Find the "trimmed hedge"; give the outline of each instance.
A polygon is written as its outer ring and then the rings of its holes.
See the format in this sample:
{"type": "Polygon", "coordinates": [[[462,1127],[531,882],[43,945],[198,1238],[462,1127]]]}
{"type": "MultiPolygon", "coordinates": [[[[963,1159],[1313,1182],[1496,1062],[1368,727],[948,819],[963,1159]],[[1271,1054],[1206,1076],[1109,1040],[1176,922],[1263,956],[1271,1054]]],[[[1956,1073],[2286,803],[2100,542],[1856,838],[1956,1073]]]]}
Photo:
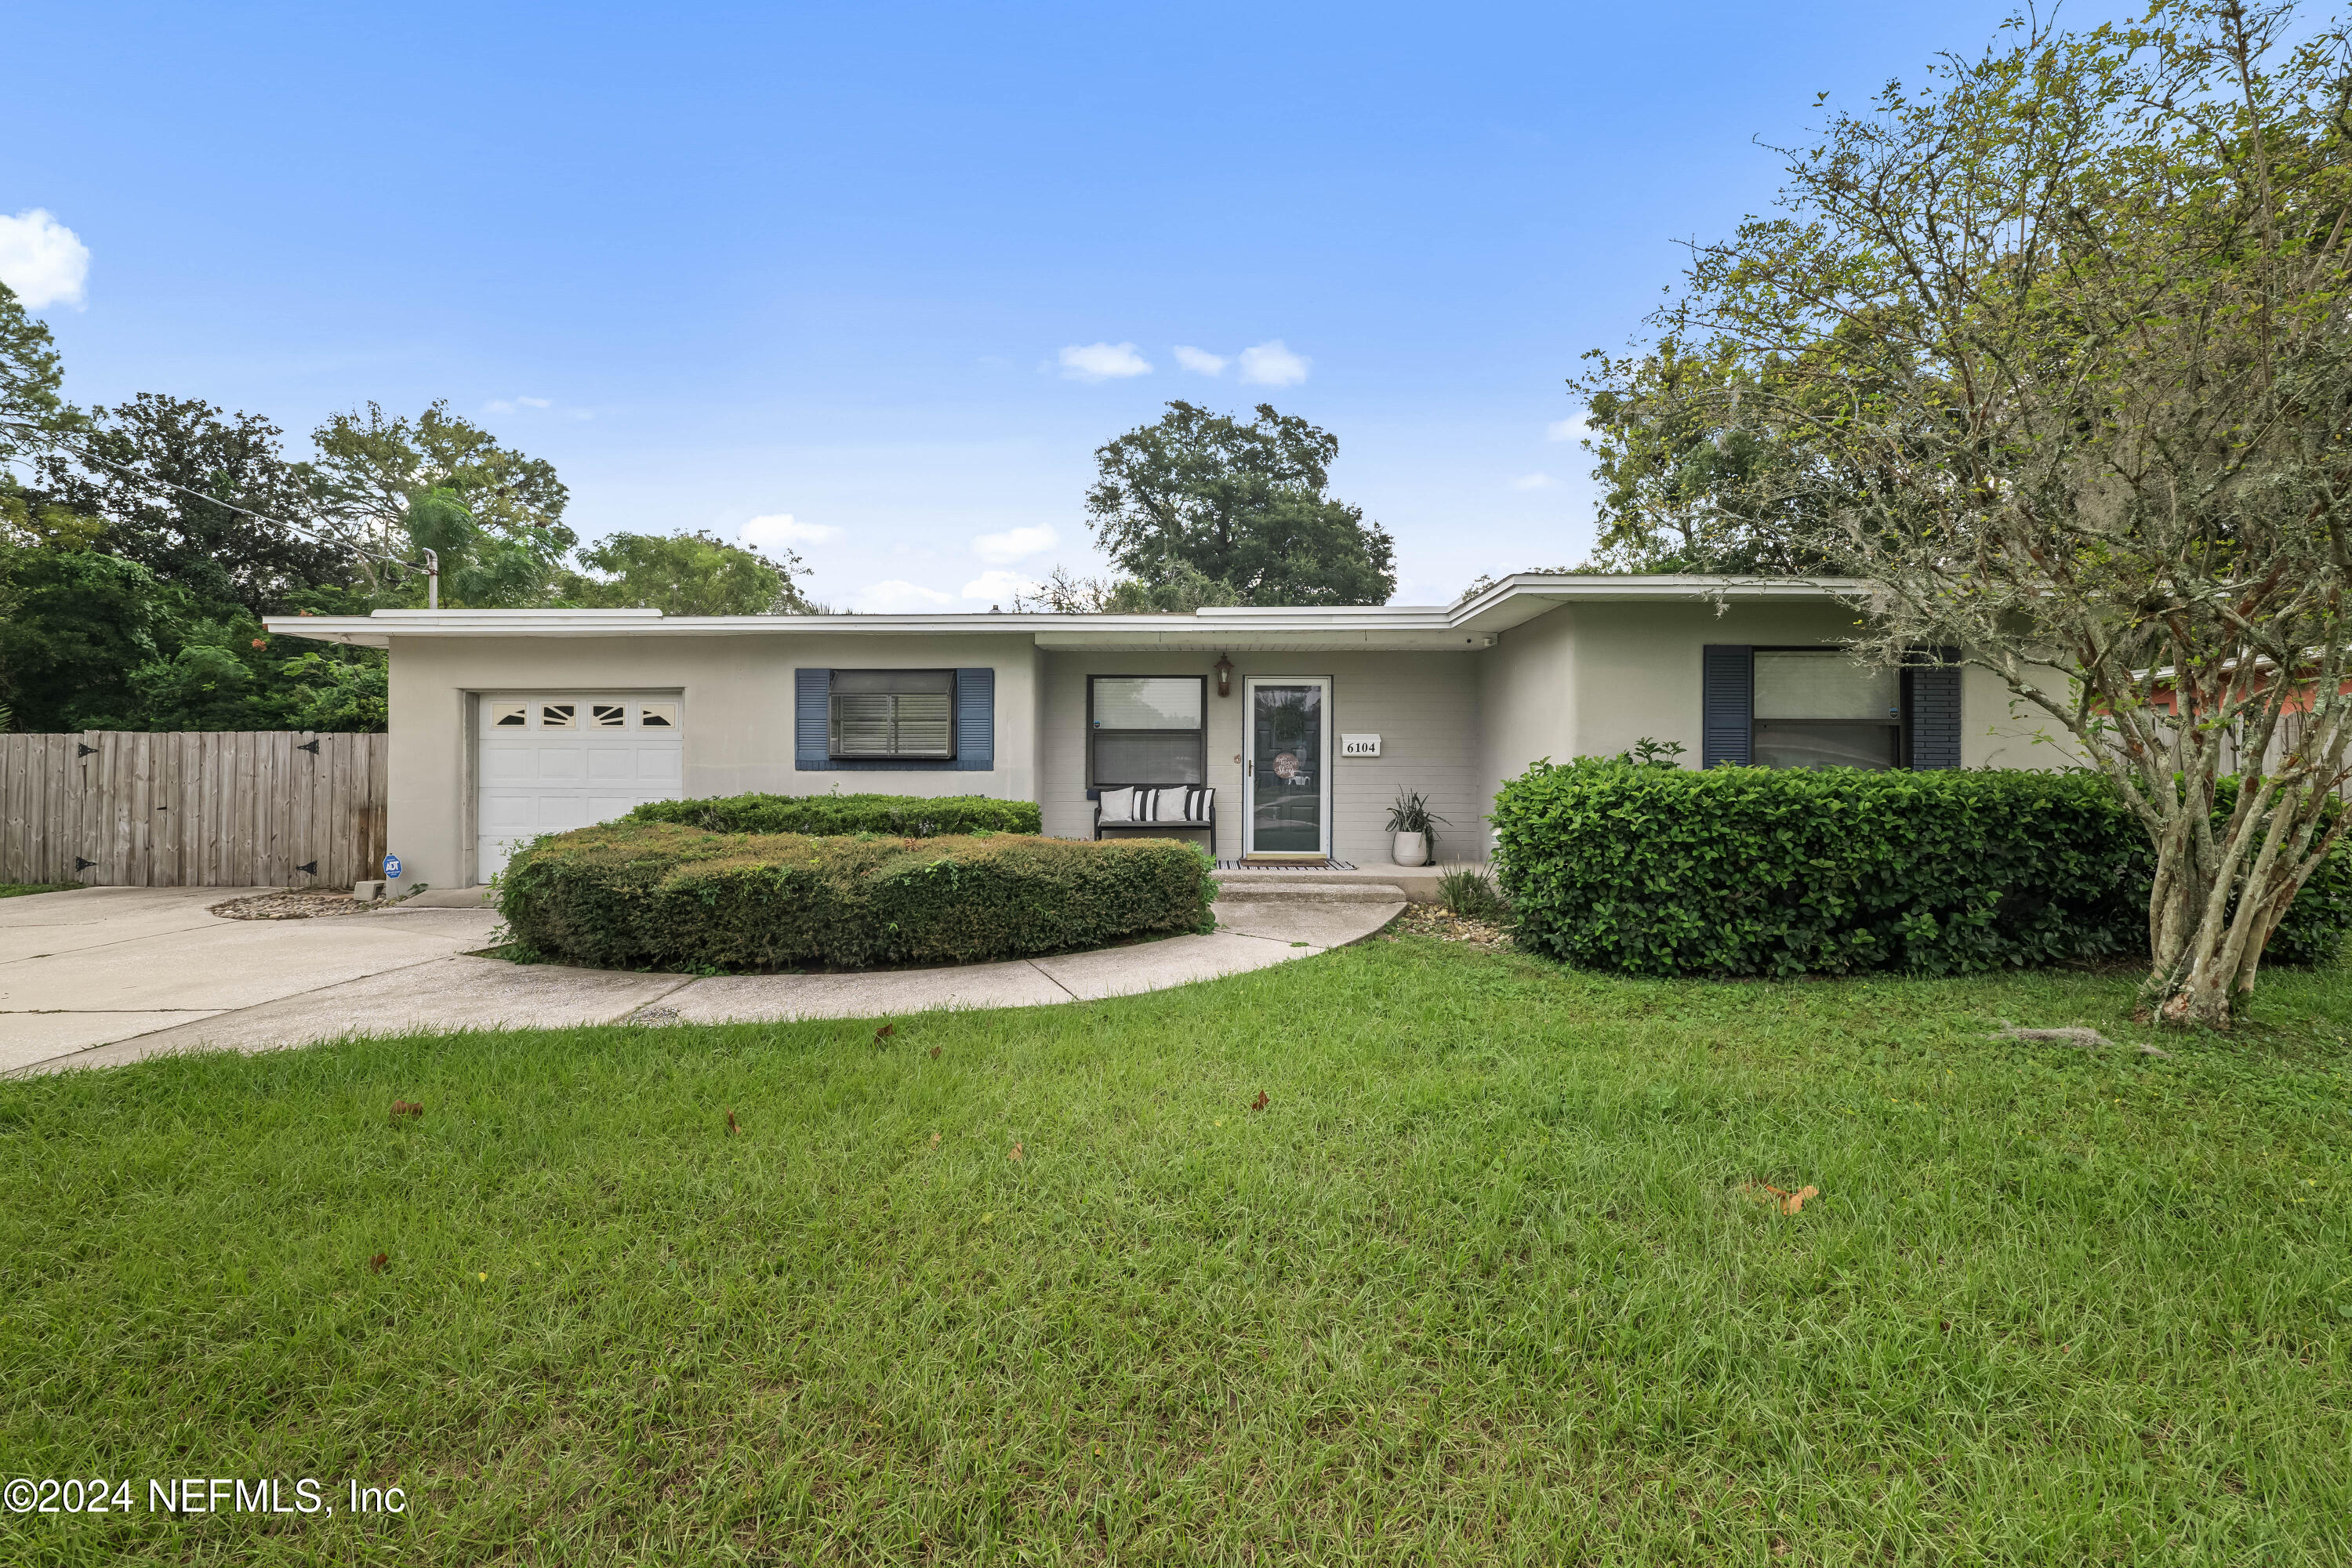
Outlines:
{"type": "MultiPolygon", "coordinates": [[[[1580,965],[1643,973],[1775,976],[1890,969],[1935,975],[2047,963],[2146,957],[2153,857],[2145,834],[2100,776],[2083,773],[1800,771],[1725,766],[1702,772],[1586,758],[1568,764],[1539,763],[1502,788],[1494,812],[1501,879],[1528,946],[1580,965]]],[[[2313,877],[2266,947],[2265,963],[2312,963],[2333,958],[2352,929],[2352,865],[2339,853],[2313,877]]],[[[2219,802],[2224,816],[2235,798],[2233,782],[2219,802]]]]}
{"type": "Polygon", "coordinates": [[[748,971],[824,966],[968,963],[1094,947],[1128,938],[1212,929],[1213,862],[1197,847],[1170,840],[1073,841],[1010,835],[935,838],[723,834],[672,824],[620,822],[542,838],[516,855],[499,883],[499,907],[516,940],[547,957],[604,967],[748,971]]]}
{"type": "Polygon", "coordinates": [[[680,824],[714,832],[827,836],[866,832],[908,837],[945,837],[983,831],[1034,835],[1042,831],[1039,805],[976,795],[922,797],[876,794],[789,796],[748,793],[738,796],[690,801],[665,801],[638,805],[621,820],[680,824]]]}

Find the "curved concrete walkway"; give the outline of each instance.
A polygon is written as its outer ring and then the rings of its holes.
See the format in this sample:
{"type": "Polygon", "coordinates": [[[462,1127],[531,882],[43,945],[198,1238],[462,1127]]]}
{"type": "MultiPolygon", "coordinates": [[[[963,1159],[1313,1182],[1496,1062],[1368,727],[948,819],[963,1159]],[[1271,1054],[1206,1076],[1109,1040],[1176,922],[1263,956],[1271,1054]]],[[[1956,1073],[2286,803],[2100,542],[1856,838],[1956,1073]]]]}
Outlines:
{"type": "Polygon", "coordinates": [[[358,1035],[471,1029],[898,1016],[932,1009],[1034,1006],[1152,991],[1311,956],[1376,932],[1404,907],[1392,885],[1230,889],[1217,902],[1218,931],[1073,954],[950,968],[706,978],[512,963],[468,955],[493,942],[498,918],[488,908],[407,905],[369,914],[300,921],[238,921],[211,916],[207,908],[251,889],[100,889],[0,900],[0,1077],[119,1064],[169,1051],[221,1048],[257,1052],[358,1035]]]}

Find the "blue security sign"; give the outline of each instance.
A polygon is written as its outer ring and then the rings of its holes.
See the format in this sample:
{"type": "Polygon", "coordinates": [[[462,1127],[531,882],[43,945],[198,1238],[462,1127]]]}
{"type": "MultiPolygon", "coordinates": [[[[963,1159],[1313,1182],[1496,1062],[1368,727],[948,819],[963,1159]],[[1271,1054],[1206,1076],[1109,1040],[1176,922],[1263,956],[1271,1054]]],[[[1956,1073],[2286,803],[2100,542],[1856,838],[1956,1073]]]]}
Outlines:
{"type": "Polygon", "coordinates": [[[396,855],[388,853],[383,859],[383,874],[387,880],[398,879],[402,874],[401,861],[396,855]]]}

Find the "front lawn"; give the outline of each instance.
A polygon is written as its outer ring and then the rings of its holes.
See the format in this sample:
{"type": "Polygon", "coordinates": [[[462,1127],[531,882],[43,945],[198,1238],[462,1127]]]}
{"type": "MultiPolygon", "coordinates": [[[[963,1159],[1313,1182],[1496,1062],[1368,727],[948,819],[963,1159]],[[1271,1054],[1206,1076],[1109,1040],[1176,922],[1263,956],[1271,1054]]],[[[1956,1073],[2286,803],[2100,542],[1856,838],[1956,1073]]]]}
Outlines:
{"type": "Polygon", "coordinates": [[[253,1058],[208,1057],[0,1084],[0,1471],[137,1479],[131,1515],[0,1517],[0,1559],[11,1562],[1459,1563],[2342,1563],[2352,1558],[2352,975],[2275,973],[2237,1038],[2164,1040],[2169,1058],[1988,1040],[2000,1024],[2088,1024],[2134,1041],[2127,977],[1719,984],[1614,980],[1412,935],[1213,984],[1101,1005],[861,1024],[576,1031],[366,1042],[253,1058]],[[336,1515],[169,1517],[143,1511],[151,1477],[320,1479],[336,1515]],[[350,1519],[343,1487],[405,1488],[407,1514],[350,1519]],[[1749,1184],[1820,1193],[1788,1215],[1749,1184]]]}

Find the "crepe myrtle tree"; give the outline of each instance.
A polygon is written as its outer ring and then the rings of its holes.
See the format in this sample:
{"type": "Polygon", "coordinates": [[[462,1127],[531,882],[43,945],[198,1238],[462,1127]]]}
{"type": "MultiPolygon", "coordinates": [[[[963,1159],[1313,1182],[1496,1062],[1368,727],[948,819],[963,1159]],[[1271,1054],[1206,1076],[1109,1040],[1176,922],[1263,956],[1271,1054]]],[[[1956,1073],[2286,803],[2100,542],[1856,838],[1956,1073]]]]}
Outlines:
{"type": "Polygon", "coordinates": [[[2233,0],[2160,0],[2140,25],[2067,34],[2026,22],[1981,57],[1944,58],[1916,90],[1892,85],[1863,112],[1832,112],[1813,143],[1787,153],[1781,210],[1694,252],[1687,289],[1654,324],[1756,365],[1737,418],[1794,454],[1772,471],[1822,504],[1780,508],[1814,551],[1867,582],[1865,655],[1894,662],[1941,647],[1996,674],[2112,780],[2155,847],[2147,1002],[2162,1022],[2222,1027],[2253,986],[2266,939],[2343,828],[2330,795],[2346,778],[2352,647],[2344,621],[2352,556],[2352,328],[2345,309],[2352,229],[2352,69],[2342,28],[2233,0]]]}

